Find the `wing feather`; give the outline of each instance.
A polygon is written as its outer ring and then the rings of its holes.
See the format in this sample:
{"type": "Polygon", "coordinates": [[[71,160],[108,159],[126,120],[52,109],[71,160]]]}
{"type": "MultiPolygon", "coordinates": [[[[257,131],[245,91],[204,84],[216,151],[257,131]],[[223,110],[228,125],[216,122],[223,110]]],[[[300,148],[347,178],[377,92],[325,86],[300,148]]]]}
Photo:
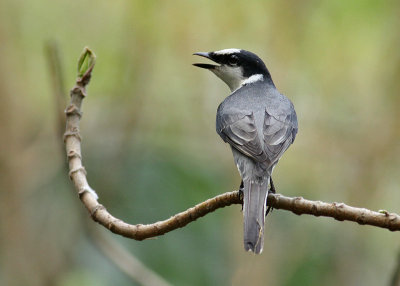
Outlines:
{"type": "Polygon", "coordinates": [[[285,115],[281,114],[278,118],[272,115],[266,110],[265,114],[263,130],[263,136],[265,145],[264,150],[269,158],[272,162],[276,162],[293,142],[297,133],[297,120],[296,115],[294,111],[289,113],[285,115]]]}
{"type": "Polygon", "coordinates": [[[235,109],[228,113],[220,114],[217,123],[217,131],[224,141],[229,143],[231,146],[247,156],[259,162],[268,162],[268,164],[275,164],[294,140],[297,133],[297,118],[294,109],[282,110],[279,115],[274,115],[268,112],[266,107],[264,114],[263,126],[261,131],[257,131],[255,120],[253,112],[245,112],[235,109]],[[260,132],[263,134],[258,134],[260,132]]]}
{"type": "Polygon", "coordinates": [[[222,124],[221,128],[218,133],[222,136],[221,137],[233,147],[241,152],[246,155],[257,161],[262,162],[266,161],[268,159],[263,149],[262,143],[258,135],[256,127],[253,113],[243,114],[245,113],[237,113],[233,114],[223,114],[221,120],[222,124]]]}

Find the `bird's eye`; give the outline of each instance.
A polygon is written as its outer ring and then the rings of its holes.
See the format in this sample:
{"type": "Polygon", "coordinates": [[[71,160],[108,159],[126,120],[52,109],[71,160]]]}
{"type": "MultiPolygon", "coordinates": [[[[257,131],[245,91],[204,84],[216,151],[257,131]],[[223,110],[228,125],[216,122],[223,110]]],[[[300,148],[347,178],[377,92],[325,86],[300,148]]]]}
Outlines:
{"type": "Polygon", "coordinates": [[[228,60],[229,64],[229,65],[236,66],[238,64],[239,60],[239,58],[235,55],[231,55],[228,60]]]}

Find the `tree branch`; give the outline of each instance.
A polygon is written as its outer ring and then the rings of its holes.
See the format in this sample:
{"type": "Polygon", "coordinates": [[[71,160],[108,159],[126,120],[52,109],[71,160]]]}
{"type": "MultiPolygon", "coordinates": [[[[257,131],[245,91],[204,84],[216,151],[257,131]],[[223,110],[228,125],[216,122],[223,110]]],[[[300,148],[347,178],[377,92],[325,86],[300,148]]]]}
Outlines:
{"type": "Polygon", "coordinates": [[[99,231],[93,232],[92,230],[91,234],[95,243],[102,253],[120,270],[133,280],[139,283],[139,285],[146,286],[172,286],[165,279],[147,267],[139,260],[132,254],[114,240],[106,236],[104,232],[100,233],[99,231]]]}
{"type": "MultiPolygon", "coordinates": [[[[85,48],[79,61],[78,68],[78,77],[75,85],[71,90],[71,100],[66,110],[66,130],[64,137],[69,167],[69,175],[72,180],[81,200],[91,215],[92,219],[117,234],[137,240],[141,240],[162,235],[175,229],[183,227],[201,217],[220,208],[235,204],[242,204],[242,199],[237,191],[228,192],[207,200],[187,210],[177,214],[168,219],[151,224],[144,225],[140,224],[132,225],[112,216],[103,205],[99,204],[97,200],[97,195],[87,182],[86,171],[82,164],[81,147],[81,139],[79,131],[79,123],[82,115],[81,110],[82,101],[86,96],[86,86],[88,85],[95,62],[95,56],[89,49],[85,48]]],[[[356,222],[362,225],[370,225],[396,231],[400,231],[400,216],[386,211],[375,212],[367,209],[348,206],[342,203],[328,203],[317,201],[312,201],[299,197],[292,198],[277,194],[270,194],[268,196],[268,205],[276,209],[282,209],[290,211],[298,215],[305,214],[330,217],[340,221],[346,220],[356,222]]]]}

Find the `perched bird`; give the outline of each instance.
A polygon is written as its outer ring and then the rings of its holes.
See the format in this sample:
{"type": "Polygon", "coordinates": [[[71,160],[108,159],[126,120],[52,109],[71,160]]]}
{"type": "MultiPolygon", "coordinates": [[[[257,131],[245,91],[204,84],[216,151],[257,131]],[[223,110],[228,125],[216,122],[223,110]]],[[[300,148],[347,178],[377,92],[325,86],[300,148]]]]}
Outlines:
{"type": "Polygon", "coordinates": [[[295,139],[298,129],[297,116],[292,102],[277,90],[267,68],[261,59],[253,53],[239,49],[225,49],[220,51],[208,52],[199,52],[194,54],[211,60],[217,64],[196,63],[194,66],[210,70],[227,84],[232,92],[218,107],[216,121],[216,131],[224,141],[230,144],[234,159],[242,179],[244,227],[244,247],[246,251],[251,251],[257,254],[262,253],[264,241],[264,224],[266,212],[266,203],[271,176],[274,168],[283,154],[295,139]]]}

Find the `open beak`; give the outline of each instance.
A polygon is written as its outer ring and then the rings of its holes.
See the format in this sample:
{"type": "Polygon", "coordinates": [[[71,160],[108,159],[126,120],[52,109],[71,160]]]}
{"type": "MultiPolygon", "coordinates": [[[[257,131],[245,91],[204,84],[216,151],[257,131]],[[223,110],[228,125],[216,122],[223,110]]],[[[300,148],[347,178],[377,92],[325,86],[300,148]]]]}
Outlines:
{"type": "MultiPolygon", "coordinates": [[[[206,69],[213,69],[219,65],[208,64],[200,63],[194,63],[193,65],[197,67],[203,68],[206,69]]],[[[204,57],[211,60],[215,62],[210,55],[210,53],[204,52],[199,52],[192,54],[195,55],[199,56],[204,57]]]]}

